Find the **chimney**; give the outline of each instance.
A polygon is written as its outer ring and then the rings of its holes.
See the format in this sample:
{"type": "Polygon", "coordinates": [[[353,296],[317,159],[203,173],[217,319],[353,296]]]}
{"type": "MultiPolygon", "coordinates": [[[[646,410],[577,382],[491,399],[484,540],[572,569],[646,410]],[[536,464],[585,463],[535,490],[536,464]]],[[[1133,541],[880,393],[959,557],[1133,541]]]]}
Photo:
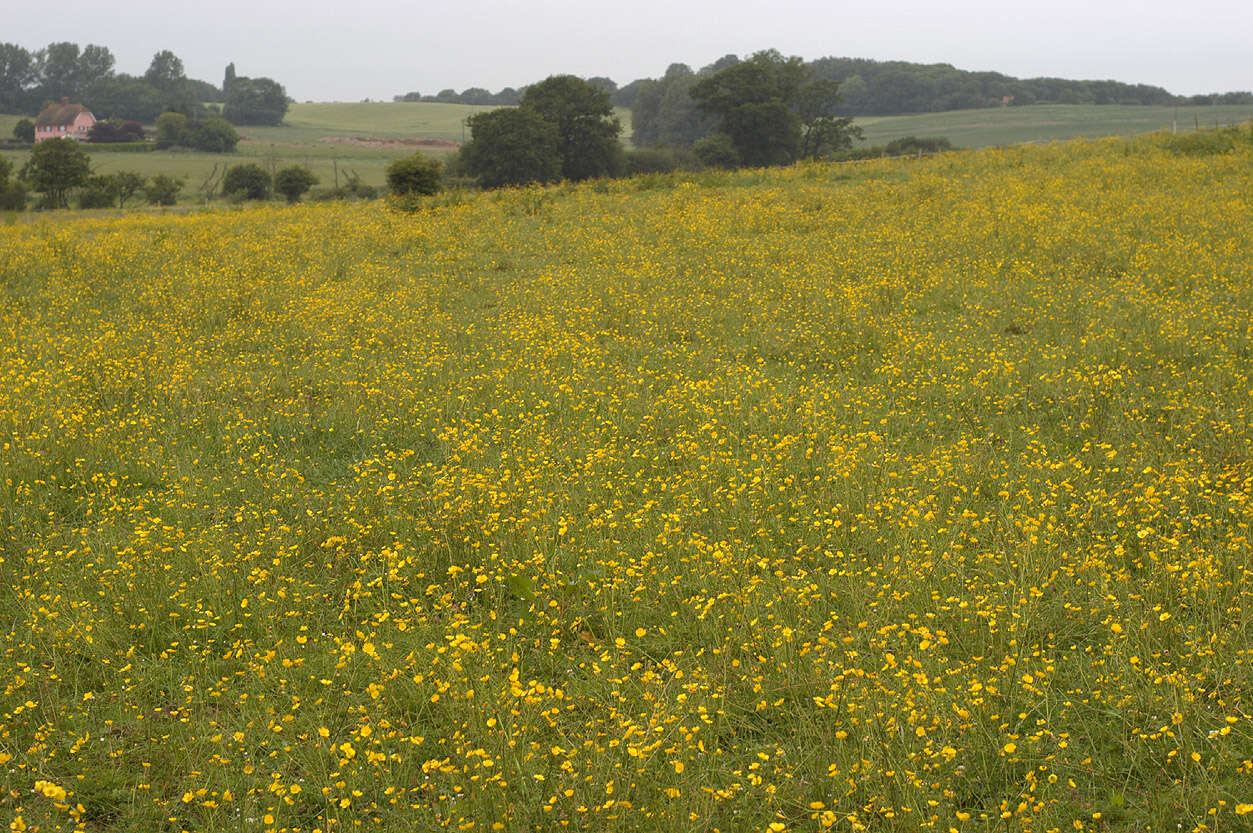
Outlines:
{"type": "Polygon", "coordinates": [[[63,96],[60,102],[64,105],[68,105],[69,101],[68,96],[63,96]]]}

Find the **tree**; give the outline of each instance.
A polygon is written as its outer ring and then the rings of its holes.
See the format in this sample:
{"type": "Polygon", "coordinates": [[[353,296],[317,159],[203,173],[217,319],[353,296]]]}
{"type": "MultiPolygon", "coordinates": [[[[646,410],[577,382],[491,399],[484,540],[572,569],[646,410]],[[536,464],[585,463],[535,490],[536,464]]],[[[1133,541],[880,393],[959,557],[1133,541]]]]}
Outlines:
{"type": "Polygon", "coordinates": [[[129,171],[122,171],[113,175],[119,208],[124,208],[127,201],[145,189],[145,179],[140,173],[129,171]]]}
{"type": "Polygon", "coordinates": [[[702,164],[708,167],[728,169],[738,168],[741,163],[741,159],[730,137],[724,133],[714,133],[697,141],[693,147],[693,151],[702,164]]]}
{"type": "Polygon", "coordinates": [[[289,204],[293,204],[299,201],[304,194],[318,182],[318,178],[307,168],[303,166],[289,166],[278,171],[274,179],[274,189],[286,198],[289,204]]]}
{"type": "Polygon", "coordinates": [[[35,54],[35,58],[39,80],[39,95],[46,100],[58,100],[63,97],[78,98],[81,91],[79,67],[78,63],[80,52],[78,45],[70,42],[57,42],[49,45],[35,54]]]}
{"type": "Polygon", "coordinates": [[[112,175],[91,175],[86,179],[78,195],[79,207],[83,209],[104,208],[111,208],[118,197],[117,181],[112,175]]]}
{"type": "Polygon", "coordinates": [[[804,79],[804,68],[799,58],[784,59],[775,51],[764,51],[754,55],[748,60],[731,65],[699,81],[692,87],[691,94],[703,110],[719,119],[718,131],[729,136],[743,164],[753,166],[783,164],[795,160],[801,144],[800,118],[791,110],[804,79]]]}
{"type": "Polygon", "coordinates": [[[461,162],[484,188],[555,181],[561,178],[562,166],[559,135],[556,126],[531,109],[520,107],[489,111],[471,116],[468,121],[472,139],[461,148],[461,162]]]}
{"type": "Polygon", "coordinates": [[[156,147],[160,149],[187,145],[189,133],[189,121],[184,114],[173,112],[164,112],[156,120],[156,147]]]}
{"type": "Polygon", "coordinates": [[[23,118],[16,123],[13,130],[13,136],[17,141],[27,143],[33,143],[35,138],[35,126],[33,121],[27,118],[23,118]]]}
{"type": "Polygon", "coordinates": [[[84,99],[96,117],[102,119],[128,119],[149,123],[154,121],[160,114],[177,106],[177,102],[171,102],[170,97],[143,79],[124,74],[94,81],[85,92],[84,99]]]}
{"type": "Polygon", "coordinates": [[[537,113],[557,129],[562,174],[566,179],[579,180],[616,173],[623,166],[623,155],[618,137],[622,127],[613,113],[608,92],[571,75],[556,75],[527,88],[522,97],[520,107],[537,113]]]}
{"type": "Polygon", "coordinates": [[[116,60],[110,50],[106,47],[93,44],[88,44],[82,51],[79,57],[77,68],[77,78],[81,90],[86,90],[94,80],[112,77],[116,60]]]}
{"type": "Polygon", "coordinates": [[[21,172],[21,177],[35,190],[44,194],[44,201],[48,207],[56,208],[68,207],[68,197],[71,192],[85,183],[91,172],[90,159],[75,140],[67,138],[47,139],[36,145],[21,172]]]}
{"type": "Polygon", "coordinates": [[[421,194],[428,195],[438,193],[442,188],[443,167],[439,161],[426,156],[419,151],[410,156],[395,160],[386,167],[386,178],[389,191],[394,194],[421,194]]]}
{"type": "Polygon", "coordinates": [[[860,128],[853,126],[851,117],[837,117],[836,109],[841,100],[839,83],[828,79],[820,79],[803,85],[798,93],[796,108],[801,121],[802,131],[800,158],[817,158],[851,148],[854,138],[861,139],[863,134],[860,128]]]}
{"type": "Polygon", "coordinates": [[[226,92],[223,116],[234,125],[280,125],[287,111],[289,103],[285,90],[281,85],[269,78],[257,78],[235,77],[230,84],[230,90],[226,92]]]}
{"type": "Polygon", "coordinates": [[[156,88],[168,94],[178,92],[186,80],[183,62],[171,50],[162,50],[154,55],[147,70],[142,78],[156,88]]]}
{"type": "Polygon", "coordinates": [[[225,67],[222,89],[224,95],[228,94],[231,87],[237,76],[235,66],[232,61],[225,67]]]}
{"type": "Polygon", "coordinates": [[[223,179],[222,186],[224,194],[234,199],[251,199],[262,200],[268,198],[270,192],[271,182],[270,175],[258,165],[251,163],[231,167],[226,173],[223,179]]]}
{"type": "Polygon", "coordinates": [[[32,106],[32,91],[38,80],[38,75],[35,56],[20,45],[11,43],[0,43],[0,112],[13,113],[27,112],[32,106]]]}
{"type": "Polygon", "coordinates": [[[227,153],[234,152],[239,141],[238,131],[227,121],[220,118],[210,118],[200,122],[194,122],[188,127],[186,139],[188,146],[196,150],[207,152],[227,153]]]}
{"type": "Polygon", "coordinates": [[[11,211],[20,211],[25,209],[26,199],[25,187],[19,182],[10,180],[13,168],[12,163],[0,155],[0,210],[11,211]]]}
{"type": "Polygon", "coordinates": [[[183,180],[165,174],[156,174],[148,182],[144,190],[145,197],[151,205],[158,205],[165,206],[174,205],[183,185],[183,180]]]}
{"type": "Polygon", "coordinates": [[[695,142],[710,133],[714,125],[714,119],[699,108],[691,96],[691,90],[700,78],[687,65],[678,63],[670,65],[662,79],[640,81],[632,108],[633,143],[638,146],[692,147],[695,142]]]}
{"type": "Polygon", "coordinates": [[[88,143],[120,143],[144,141],[144,134],[142,126],[136,121],[122,121],[116,120],[98,121],[88,130],[88,143]]]}
{"type": "Polygon", "coordinates": [[[828,79],[812,80],[810,72],[799,57],[785,58],[774,49],[755,53],[749,60],[728,65],[692,86],[691,95],[704,111],[718,119],[718,131],[729,137],[743,164],[755,166],[787,164],[804,155],[814,156],[851,145],[852,136],[860,134],[851,125],[851,120],[835,118],[834,109],[839,100],[838,83],[828,79]]]}

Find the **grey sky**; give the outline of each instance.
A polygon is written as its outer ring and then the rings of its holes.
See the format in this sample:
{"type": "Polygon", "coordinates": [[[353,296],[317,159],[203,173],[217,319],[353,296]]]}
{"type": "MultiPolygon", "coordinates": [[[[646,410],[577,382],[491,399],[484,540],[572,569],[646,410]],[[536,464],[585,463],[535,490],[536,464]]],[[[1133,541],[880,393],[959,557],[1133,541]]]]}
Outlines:
{"type": "Polygon", "coordinates": [[[573,0],[444,0],[428,3],[387,0],[210,0],[192,5],[164,0],[60,0],[55,4],[6,2],[0,38],[34,50],[59,39],[108,46],[118,58],[118,70],[141,74],[154,52],[168,47],[183,59],[189,75],[220,84],[225,64],[233,60],[240,75],[274,77],[298,100],[386,99],[412,89],[431,94],[443,88],[520,86],[559,72],[609,76],[622,85],[639,76],[659,76],[672,61],[699,67],[729,52],[743,55],[769,46],[810,59],[829,55],[949,63],[963,69],[994,70],[1020,77],[1049,76],[1156,84],[1181,94],[1253,89],[1253,3],[1248,0],[1053,0],[1028,4],[982,0],[949,0],[929,3],[780,0],[768,5],[735,0],[640,0],[610,3],[573,0]]]}

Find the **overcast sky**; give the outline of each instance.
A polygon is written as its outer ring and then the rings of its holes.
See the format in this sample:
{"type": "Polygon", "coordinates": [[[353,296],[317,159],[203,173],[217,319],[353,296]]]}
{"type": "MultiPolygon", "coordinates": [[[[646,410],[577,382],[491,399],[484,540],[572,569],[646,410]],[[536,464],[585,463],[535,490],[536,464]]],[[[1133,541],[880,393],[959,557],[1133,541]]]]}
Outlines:
{"type": "Polygon", "coordinates": [[[117,70],[142,74],[154,52],[169,48],[183,59],[188,75],[220,84],[225,64],[233,60],[240,75],[273,77],[297,100],[385,99],[414,89],[427,95],[448,88],[520,86],[556,73],[609,76],[622,85],[639,76],[658,77],[672,61],[698,68],[727,53],[745,54],[771,47],[809,59],[832,56],[948,63],[963,69],[1000,71],[1018,77],[1051,76],[1154,84],[1180,94],[1253,89],[1253,1],[1244,0],[1037,0],[1033,3],[954,0],[927,3],[824,0],[777,0],[771,4],[741,0],[532,0],[526,3],[503,0],[210,0],[191,5],[169,0],[60,0],[54,4],[13,1],[3,15],[0,38],[33,50],[63,40],[108,46],[118,59],[117,70]]]}

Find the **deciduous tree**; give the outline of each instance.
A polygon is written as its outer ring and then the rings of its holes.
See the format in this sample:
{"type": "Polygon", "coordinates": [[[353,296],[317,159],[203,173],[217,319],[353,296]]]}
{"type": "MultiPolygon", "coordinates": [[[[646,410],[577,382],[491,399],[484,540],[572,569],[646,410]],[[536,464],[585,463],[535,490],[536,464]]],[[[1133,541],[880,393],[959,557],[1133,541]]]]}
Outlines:
{"type": "Polygon", "coordinates": [[[571,75],[556,75],[527,88],[522,97],[520,107],[534,112],[556,127],[562,174],[565,179],[578,180],[614,174],[621,170],[624,157],[618,137],[621,130],[620,123],[614,115],[607,91],[571,75]]]}
{"type": "Polygon", "coordinates": [[[485,187],[493,187],[555,181],[561,178],[562,160],[557,127],[532,109],[520,107],[487,111],[470,117],[471,140],[461,148],[461,159],[466,169],[485,187]]]}
{"type": "Polygon", "coordinates": [[[73,190],[83,185],[91,173],[90,159],[75,140],[67,138],[47,139],[36,145],[21,172],[21,178],[35,190],[43,193],[45,205],[52,208],[68,207],[68,197],[73,190]]]}
{"type": "Polygon", "coordinates": [[[285,89],[274,80],[267,78],[248,78],[240,76],[233,79],[230,84],[230,89],[226,92],[223,114],[227,120],[236,125],[279,125],[287,111],[289,104],[285,89]]]}

